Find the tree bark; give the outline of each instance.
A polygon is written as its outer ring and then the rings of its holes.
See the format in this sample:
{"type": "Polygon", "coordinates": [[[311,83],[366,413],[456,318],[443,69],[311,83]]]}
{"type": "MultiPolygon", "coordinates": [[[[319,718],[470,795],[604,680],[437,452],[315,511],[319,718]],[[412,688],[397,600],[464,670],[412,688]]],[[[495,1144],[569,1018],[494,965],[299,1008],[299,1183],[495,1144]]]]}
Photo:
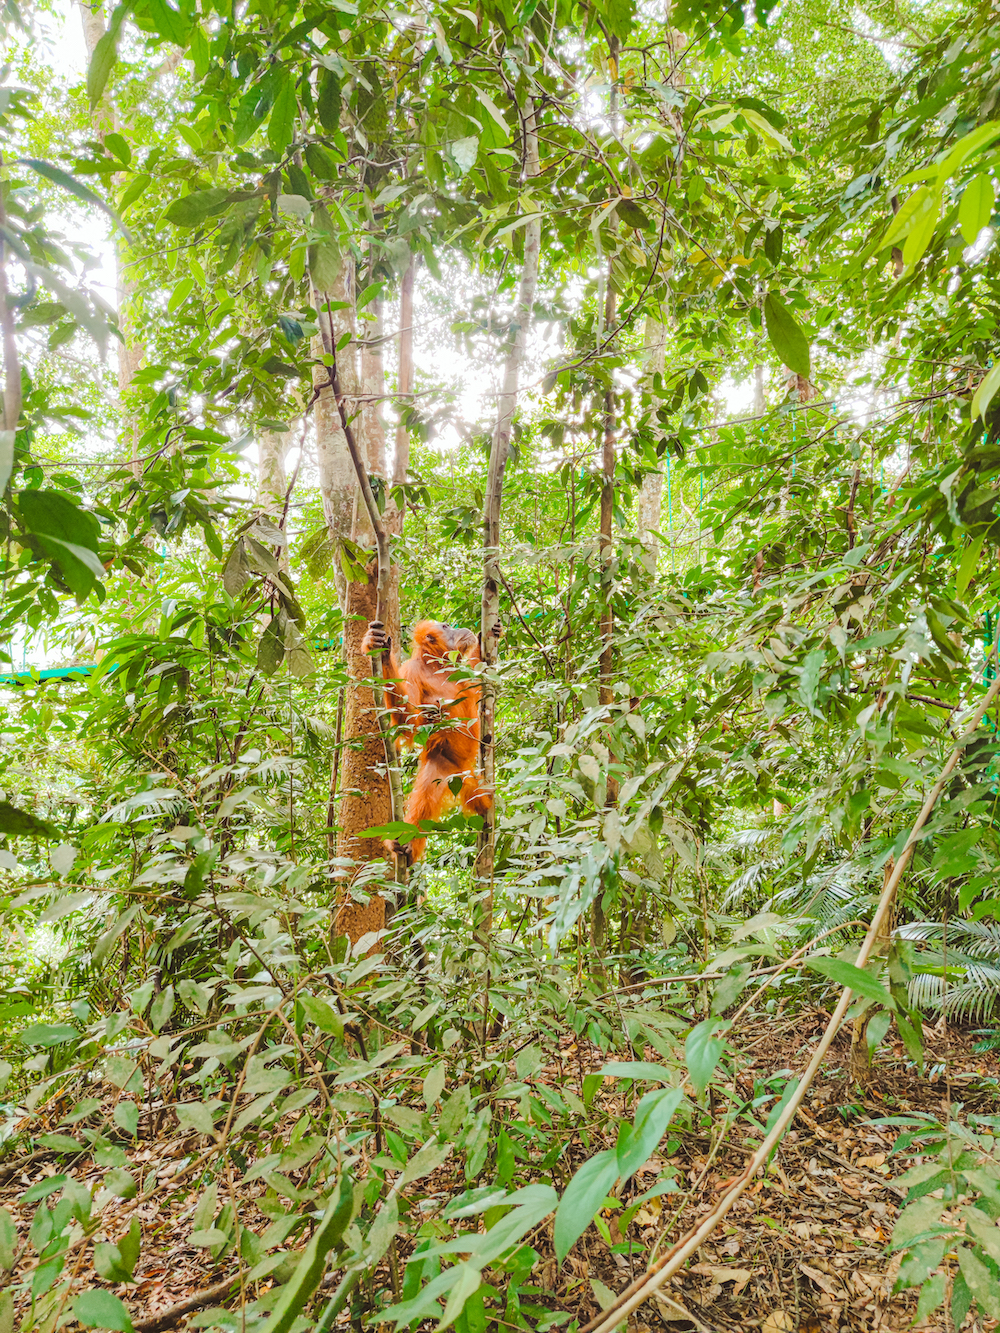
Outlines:
{"type": "MultiPolygon", "coordinates": [[[[370,514],[368,501],[373,501],[368,475],[385,475],[385,441],[381,407],[384,385],[378,311],[372,341],[362,350],[360,384],[352,344],[337,349],[343,333],[353,329],[353,280],[338,284],[352,293],[351,309],[331,313],[323,295],[318,301],[324,364],[316,368],[325,376],[317,403],[325,403],[323,451],[328,486],[324,494],[324,507],[331,538],[336,542],[348,534],[361,545],[378,545],[378,555],[365,582],[344,581],[344,652],[349,681],[345,696],[338,857],[365,864],[384,857],[384,838],[362,835],[365,829],[389,824],[396,815],[389,770],[396,756],[381,718],[384,711],[369,682],[373,672],[372,657],[360,649],[370,621],[381,618],[392,625],[394,598],[387,537],[378,516],[370,514]],[[335,315],[348,316],[339,329],[335,315]]],[[[386,899],[372,892],[365,903],[355,902],[346,883],[338,894],[337,933],[347,934],[353,945],[366,933],[382,930],[386,923],[386,899]]]]}
{"type": "MultiPolygon", "coordinates": [[[[405,486],[408,476],[410,457],[410,437],[404,414],[409,405],[413,389],[413,296],[416,262],[412,254],[401,281],[399,311],[400,330],[399,335],[397,389],[397,420],[392,482],[394,488],[405,486]]],[[[405,498],[401,496],[387,507],[389,530],[398,535],[402,532],[405,519],[405,498]]]]}
{"type": "MultiPolygon", "coordinates": [[[[123,410],[131,471],[137,480],[142,476],[142,465],[138,455],[139,426],[133,415],[127,411],[128,395],[136,373],[145,355],[145,347],[138,333],[137,285],[132,275],[133,267],[128,261],[127,241],[115,230],[113,241],[115,261],[119,326],[123,340],[117,351],[119,400],[123,410]]],[[[106,30],[103,0],[92,5],[86,0],[78,0],[89,66],[97,45],[106,30]]],[[[109,101],[107,91],[92,113],[92,122],[95,134],[102,140],[111,131],[120,132],[121,126],[117,105],[109,101]]]]}
{"type": "Polygon", "coordinates": [[[258,457],[256,508],[272,517],[280,518],[284,510],[285,497],[288,485],[284,463],[288,434],[264,429],[260,434],[257,441],[258,457]]]}
{"type": "MultiPolygon", "coordinates": [[[[656,534],[661,525],[663,478],[662,471],[649,472],[644,478],[638,495],[638,533],[643,549],[645,563],[650,575],[656,575],[659,551],[659,539],[656,534]]],[[[665,371],[666,326],[662,320],[651,314],[646,316],[644,345],[646,354],[646,372],[654,421],[658,398],[654,386],[654,376],[658,374],[662,377],[665,371]]],[[[658,441],[662,440],[664,434],[657,421],[652,430],[658,441]]]]}
{"type": "Polygon", "coordinates": [[[339,557],[340,542],[351,535],[357,498],[357,480],[342,427],[339,410],[329,380],[328,367],[322,362],[328,346],[336,347],[345,333],[349,333],[353,340],[337,353],[338,367],[348,417],[355,412],[358,393],[358,379],[353,341],[355,331],[355,290],[353,257],[345,254],[340,271],[330,291],[322,292],[312,286],[311,295],[320,328],[313,340],[315,409],[314,428],[317,469],[326,528],[336,551],[331,565],[338,601],[346,615],[348,610],[348,585],[339,557]]]}
{"type": "MultiPolygon", "coordinates": [[[[481,640],[484,671],[480,716],[481,732],[481,764],[486,788],[495,791],[495,735],[496,689],[489,670],[497,660],[500,629],[499,595],[500,577],[500,519],[505,471],[509,456],[521,366],[523,362],[537,284],[541,231],[539,218],[526,224],[518,298],[498,403],[498,417],[491,446],[483,510],[484,563],[481,608],[481,640]]],[[[476,870],[478,881],[488,888],[476,934],[486,942],[492,931],[492,891],[495,838],[495,802],[489,811],[479,842],[476,870]]],[[[527,180],[538,175],[539,165],[536,111],[533,99],[527,98],[523,116],[524,136],[523,175],[527,180]]]]}
{"type": "MultiPolygon", "coordinates": [[[[613,385],[609,382],[604,399],[602,461],[602,487],[600,501],[599,549],[600,553],[602,604],[600,626],[602,649],[599,661],[599,701],[602,706],[609,706],[615,701],[611,684],[613,669],[613,568],[614,558],[613,535],[613,516],[615,485],[616,447],[616,405],[613,385]]],[[[612,282],[612,265],[609,259],[604,316],[605,328],[612,328],[616,311],[616,300],[612,282]]]]}

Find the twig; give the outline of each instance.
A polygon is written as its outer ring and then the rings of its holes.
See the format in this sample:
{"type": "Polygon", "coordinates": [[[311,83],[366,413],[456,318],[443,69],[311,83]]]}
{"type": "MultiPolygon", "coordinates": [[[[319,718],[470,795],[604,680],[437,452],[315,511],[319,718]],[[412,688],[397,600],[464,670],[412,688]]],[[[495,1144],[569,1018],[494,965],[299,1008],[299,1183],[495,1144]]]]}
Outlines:
{"type": "Polygon", "coordinates": [[[248,1270],[244,1269],[218,1282],[191,1295],[154,1315],[133,1322],[134,1333],[159,1333],[177,1324],[184,1316],[209,1304],[216,1299],[226,1295],[231,1287],[242,1280],[248,1270]]]}

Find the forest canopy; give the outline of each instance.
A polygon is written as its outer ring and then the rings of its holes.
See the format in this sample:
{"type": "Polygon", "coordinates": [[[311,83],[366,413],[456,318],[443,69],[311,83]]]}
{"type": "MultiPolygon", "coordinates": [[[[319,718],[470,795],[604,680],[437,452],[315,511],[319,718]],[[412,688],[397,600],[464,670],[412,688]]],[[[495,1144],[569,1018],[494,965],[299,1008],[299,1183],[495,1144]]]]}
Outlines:
{"type": "Polygon", "coordinates": [[[650,1327],[961,1328],[1000,1318],[999,824],[1000,264],[1000,22],[989,4],[562,0],[245,0],[5,0],[0,98],[0,328],[3,356],[0,565],[0,1330],[202,1328],[277,1333],[383,1328],[602,1332],[650,1327]],[[790,1200],[795,1181],[803,1197],[844,1188],[843,1225],[790,1200]]]}

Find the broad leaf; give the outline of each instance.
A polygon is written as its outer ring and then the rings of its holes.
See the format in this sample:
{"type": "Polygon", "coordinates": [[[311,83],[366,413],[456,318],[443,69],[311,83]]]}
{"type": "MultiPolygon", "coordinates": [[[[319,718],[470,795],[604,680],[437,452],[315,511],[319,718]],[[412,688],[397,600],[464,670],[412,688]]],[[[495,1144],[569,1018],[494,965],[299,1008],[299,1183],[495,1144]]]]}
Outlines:
{"type": "Polygon", "coordinates": [[[776,293],[768,292],[764,304],[764,315],[768,337],[784,364],[797,375],[808,377],[810,372],[810,354],[809,341],[788,307],[776,293]]]}
{"type": "Polygon", "coordinates": [[[599,1153],[584,1163],[574,1175],[559,1202],[555,1217],[554,1239],[557,1261],[561,1264],[571,1248],[587,1228],[608,1192],[619,1177],[618,1154],[613,1150],[607,1150],[599,1153]]]}

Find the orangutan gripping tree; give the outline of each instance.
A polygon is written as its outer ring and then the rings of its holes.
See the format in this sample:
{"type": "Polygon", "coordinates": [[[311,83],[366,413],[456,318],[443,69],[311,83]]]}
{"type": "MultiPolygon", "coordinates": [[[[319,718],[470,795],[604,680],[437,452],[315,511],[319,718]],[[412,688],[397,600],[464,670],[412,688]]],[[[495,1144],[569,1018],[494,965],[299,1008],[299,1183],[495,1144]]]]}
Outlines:
{"type": "MultiPolygon", "coordinates": [[[[393,653],[385,686],[385,703],[399,732],[397,746],[413,747],[418,728],[430,728],[421,750],[416,781],[407,802],[405,821],[413,825],[439,818],[443,811],[457,802],[465,814],[485,816],[493,801],[478,771],[481,685],[462,670],[481,662],[480,641],[473,631],[427,620],[415,625],[411,657],[401,665],[393,653]]],[[[427,838],[420,836],[404,848],[398,841],[387,844],[387,850],[398,859],[410,863],[423,857],[427,838]]],[[[373,653],[392,646],[380,622],[370,624],[362,644],[362,652],[373,653]]]]}

